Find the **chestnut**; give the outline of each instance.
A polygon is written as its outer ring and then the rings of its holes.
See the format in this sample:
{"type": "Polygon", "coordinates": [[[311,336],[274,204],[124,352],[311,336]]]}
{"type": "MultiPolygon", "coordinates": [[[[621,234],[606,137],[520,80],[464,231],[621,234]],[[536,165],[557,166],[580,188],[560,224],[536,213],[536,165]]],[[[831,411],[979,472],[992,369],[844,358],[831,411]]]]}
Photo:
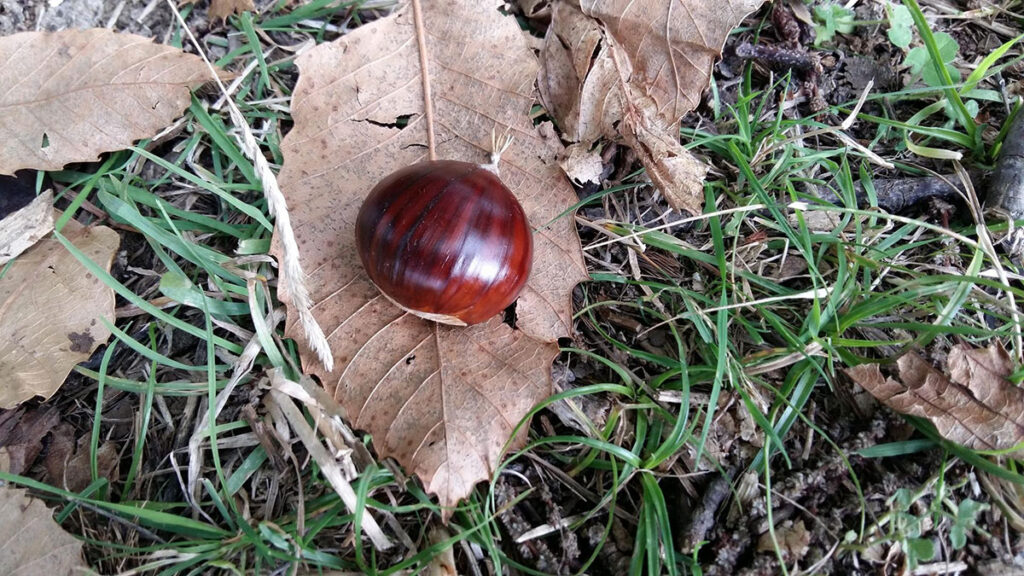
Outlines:
{"type": "Polygon", "coordinates": [[[468,325],[485,321],[499,313],[514,301],[527,280],[532,264],[532,234],[525,212],[514,196],[492,171],[480,165],[457,161],[425,161],[400,169],[386,177],[373,188],[360,208],[355,227],[357,250],[368,276],[384,295],[401,307],[424,318],[448,324],[468,325]]]}

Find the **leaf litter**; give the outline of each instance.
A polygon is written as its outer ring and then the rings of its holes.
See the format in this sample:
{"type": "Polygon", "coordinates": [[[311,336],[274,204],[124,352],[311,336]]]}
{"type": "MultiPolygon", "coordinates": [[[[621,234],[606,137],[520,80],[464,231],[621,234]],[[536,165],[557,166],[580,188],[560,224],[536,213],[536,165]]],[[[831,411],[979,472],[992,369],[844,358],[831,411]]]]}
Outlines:
{"type": "Polygon", "coordinates": [[[30,497],[27,492],[0,483],[0,528],[0,573],[15,576],[26,576],[42,574],[53,576],[67,576],[88,572],[82,553],[82,543],[63,530],[52,518],[53,513],[41,500],[30,497]]]}
{"type": "MultiPolygon", "coordinates": [[[[252,0],[210,0],[208,11],[209,20],[219,20],[223,21],[233,14],[240,14],[246,11],[252,11],[256,9],[252,0]]],[[[184,0],[183,4],[197,4],[200,0],[184,0]]]]}
{"type": "Polygon", "coordinates": [[[1013,370],[1013,361],[999,342],[982,349],[973,348],[965,344],[955,345],[949,352],[943,371],[938,370],[916,353],[908,352],[896,360],[898,379],[884,376],[878,364],[864,364],[844,370],[849,377],[883,403],[898,412],[929,419],[944,438],[976,450],[995,451],[1011,451],[1016,458],[1024,455],[1024,389],[1008,380],[1013,370]]]}
{"type": "Polygon", "coordinates": [[[579,4],[565,1],[552,2],[552,22],[542,47],[542,67],[539,82],[541,101],[570,142],[569,157],[574,159],[592,152],[594,145],[603,138],[623,142],[637,153],[650,179],[673,208],[700,215],[704,202],[703,181],[708,168],[679,143],[679,123],[683,115],[696,107],[711,78],[712,67],[729,33],[745,16],[759,7],[764,0],[724,0],[716,3],[703,0],[585,0],[579,4]]]}
{"type": "MultiPolygon", "coordinates": [[[[0,408],[7,409],[36,396],[47,398],[58,389],[74,366],[89,357],[93,350],[108,339],[111,333],[105,322],[112,322],[114,317],[114,291],[86,270],[75,257],[55,236],[51,234],[13,261],[0,282],[0,372],[6,376],[0,387],[0,408]]],[[[121,238],[114,230],[103,226],[86,227],[70,219],[62,231],[64,237],[87,257],[107,271],[110,267],[121,238]]]]}
{"type": "MultiPolygon", "coordinates": [[[[817,461],[812,458],[811,460],[797,461],[798,466],[802,466],[806,470],[812,470],[809,475],[805,477],[802,470],[798,476],[784,474],[780,475],[779,479],[781,482],[778,492],[785,498],[801,502],[812,508],[816,508],[817,504],[821,503],[820,500],[816,500],[818,497],[819,488],[824,485],[820,486],[814,482],[814,475],[818,475],[819,469],[816,467],[817,461]],[[798,480],[803,481],[806,477],[806,482],[795,482],[798,480]],[[814,487],[814,491],[812,492],[809,487],[814,487]]],[[[801,557],[807,551],[806,544],[804,540],[804,536],[806,533],[802,522],[792,522],[789,520],[784,520],[781,524],[776,526],[775,531],[777,542],[772,542],[772,548],[776,545],[781,545],[783,553],[789,553],[792,559],[794,556],[801,557]],[[798,536],[792,539],[789,536],[798,536]],[[799,530],[797,528],[799,524],[799,530]]],[[[583,152],[583,147],[578,147],[572,150],[578,153],[573,159],[573,163],[564,162],[564,159],[567,158],[567,153],[556,155],[558,159],[563,161],[563,164],[578,164],[585,167],[585,171],[587,171],[592,175],[597,173],[596,167],[597,161],[601,157],[595,157],[592,153],[588,161],[585,155],[595,151],[589,150],[583,152]]],[[[745,520],[744,524],[749,526],[753,524],[752,520],[757,519],[758,512],[763,519],[764,510],[760,510],[756,502],[752,509],[747,509],[740,512],[742,516],[745,520]]],[[[550,482],[550,479],[546,480],[543,476],[534,476],[534,472],[527,468],[520,467],[515,470],[518,474],[523,474],[533,482],[534,482],[535,487],[539,482],[543,488],[547,488],[544,482],[550,482]]],[[[811,528],[815,528],[812,538],[813,544],[811,548],[812,554],[816,552],[820,543],[819,534],[817,529],[811,525],[808,525],[807,531],[810,532],[811,528]]],[[[820,468],[823,469],[830,469],[829,475],[838,476],[844,462],[837,461],[836,465],[829,468],[820,468]]],[[[847,453],[854,452],[863,448],[864,446],[859,446],[855,445],[851,446],[846,443],[842,443],[842,450],[847,453]]],[[[621,552],[619,560],[624,560],[625,558],[627,565],[629,561],[628,556],[630,550],[627,539],[627,545],[622,546],[622,550],[627,556],[623,557],[621,552]]],[[[408,116],[404,115],[398,119],[402,121],[392,123],[400,125],[406,117],[407,118],[412,121],[417,120],[417,115],[414,113],[408,116]]],[[[876,435],[869,440],[876,441],[885,440],[879,430],[876,430],[876,435]]],[[[714,538],[716,534],[720,534],[722,530],[722,526],[721,525],[713,532],[709,532],[709,537],[714,538]]],[[[521,507],[514,503],[516,500],[517,494],[513,493],[510,499],[511,500],[510,505],[515,506],[516,508],[521,507]]],[[[723,540],[719,540],[710,544],[709,548],[714,546],[718,552],[719,550],[719,545],[723,540]]],[[[722,549],[719,555],[721,557],[728,557],[728,549],[722,549]]],[[[543,6],[550,14],[550,5],[531,3],[535,6],[543,6]]],[[[749,549],[745,556],[756,556],[759,558],[765,556],[765,554],[751,554],[749,549]]],[[[789,513],[793,512],[792,508],[787,508],[783,505],[781,512],[789,513]]],[[[714,512],[718,506],[717,504],[711,507],[710,515],[714,517],[716,516],[714,512]]],[[[607,557],[605,550],[601,550],[601,560],[604,561],[607,557]]],[[[692,490],[687,480],[681,480],[687,488],[687,490],[692,490]]],[[[0,434],[3,434],[4,422],[0,421],[0,434]]],[[[614,156],[611,154],[607,154],[603,160],[606,164],[608,158],[614,156]]],[[[815,457],[820,456],[820,450],[815,450],[813,453],[815,457]]],[[[791,5],[803,5],[798,1],[790,2],[791,5]]],[[[605,544],[600,538],[597,538],[591,543],[598,542],[605,544]]],[[[652,249],[648,255],[653,256],[658,255],[652,249]]],[[[623,527],[619,526],[612,529],[614,530],[622,531],[623,527]]],[[[766,541],[764,547],[766,552],[770,548],[766,541]]],[[[713,436],[722,430],[713,429],[713,436]]],[[[727,568],[721,568],[727,573],[733,573],[727,568]]],[[[766,533],[762,531],[762,537],[761,542],[763,542],[766,533]]],[[[545,420],[545,431],[549,430],[547,422],[545,420]]],[[[614,548],[614,544],[608,543],[608,548],[614,548]]],[[[725,457],[728,450],[724,450],[722,456],[725,457]]],[[[743,534],[739,534],[739,540],[743,540],[743,534]]],[[[504,482],[511,479],[507,478],[503,478],[501,482],[504,482]]],[[[813,556],[806,561],[810,562],[814,560],[813,556]]],[[[816,401],[822,399],[815,394],[816,401]]],[[[553,526],[557,526],[557,522],[551,521],[553,526]]],[[[712,571],[708,573],[723,573],[721,572],[714,572],[714,566],[712,571]]],[[[557,490],[557,483],[552,483],[552,484],[557,490]]],[[[598,30],[603,34],[605,33],[604,29],[598,30]]],[[[722,548],[729,548],[728,543],[722,548]]],[[[631,360],[628,357],[623,362],[631,360]]],[[[384,127],[391,127],[387,123],[384,127]]],[[[2,449],[0,449],[0,456],[2,456],[2,449]]],[[[808,454],[804,453],[804,458],[806,458],[808,454]]],[[[702,537],[697,540],[706,540],[702,537]]],[[[777,514],[780,510],[776,509],[775,511],[777,514]]],[[[613,519],[616,524],[618,519],[613,519]]],[[[808,440],[808,446],[810,446],[810,440],[808,440]]],[[[528,498],[524,500],[528,504],[528,498]]],[[[757,538],[755,537],[754,541],[758,542],[757,538]]],[[[480,151],[481,154],[487,151],[480,151]]],[[[50,482],[55,483],[51,478],[50,482]]],[[[736,538],[731,541],[738,541],[736,538]]],[[[523,2],[523,4],[527,4],[529,2],[523,2]]],[[[391,129],[397,129],[397,125],[395,127],[391,129]]],[[[585,533],[581,529],[580,533],[585,533]]],[[[818,406],[824,406],[824,403],[818,406]]],[[[810,433],[807,438],[810,439],[810,433]]],[[[670,512],[674,510],[671,507],[670,512]]],[[[530,12],[533,13],[541,13],[539,12],[530,12]]],[[[599,532],[604,533],[601,529],[599,532]]],[[[604,152],[608,152],[606,148],[604,152]]],[[[883,413],[887,411],[879,411],[883,413]]],[[[883,427],[881,431],[885,431],[883,427]]],[[[710,439],[708,443],[712,443],[710,439]]],[[[2,461],[2,457],[0,457],[0,461],[2,461]]],[[[670,506],[673,505],[670,501],[670,506]]],[[[802,469],[799,467],[795,469],[802,469]]],[[[708,547],[704,550],[707,551],[708,547]]],[[[361,88],[366,86],[360,86],[361,88]]],[[[814,415],[812,411],[811,415],[814,415]]],[[[727,428],[725,431],[729,431],[727,428]]],[[[665,484],[669,484],[667,481],[665,484]]],[[[526,493],[520,493],[524,495],[526,493]]],[[[736,444],[741,444],[737,442],[736,444]]]]}
{"type": "MultiPolygon", "coordinates": [[[[331,43],[322,44],[296,60],[301,74],[291,103],[295,127],[282,144],[284,162],[279,182],[288,200],[314,303],[313,313],[328,334],[336,365],[329,374],[310,354],[290,312],[285,335],[299,339],[305,371],[315,374],[346,410],[352,426],[372,433],[380,457],[394,456],[449,508],[493,471],[516,425],[531,407],[551,393],[550,363],[558,353],[557,338],[571,335],[571,289],[586,276],[573,222],[561,215],[576,199],[555,160],[562,149],[557,139],[543,137],[531,124],[529,116],[538,64],[513,18],[501,15],[498,1],[481,10],[480,3],[463,0],[442,7],[426,5],[423,12],[428,80],[434,95],[433,116],[438,158],[485,162],[495,134],[513,136],[498,165],[503,180],[520,200],[534,229],[534,269],[515,307],[516,329],[497,319],[465,329],[440,326],[403,312],[380,295],[364,274],[355,250],[353,221],[363,198],[377,181],[398,168],[427,158],[426,115],[412,9],[408,5],[331,43]]],[[[289,285],[279,281],[279,296],[289,304],[289,285]]]]}
{"type": "Polygon", "coordinates": [[[0,86],[6,87],[0,97],[4,120],[0,125],[0,174],[12,174],[20,169],[58,170],[68,163],[96,161],[101,153],[125,148],[136,140],[152,136],[181,114],[190,101],[190,90],[213,78],[200,58],[169,46],[153,43],[152,39],[103,29],[26,32],[0,38],[0,86]]]}

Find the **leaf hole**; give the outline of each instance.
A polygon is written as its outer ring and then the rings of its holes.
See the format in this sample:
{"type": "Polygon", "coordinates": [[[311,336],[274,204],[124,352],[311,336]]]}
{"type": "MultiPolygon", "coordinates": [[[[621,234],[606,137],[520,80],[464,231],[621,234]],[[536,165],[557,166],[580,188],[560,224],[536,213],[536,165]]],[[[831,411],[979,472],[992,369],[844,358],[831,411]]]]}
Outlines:
{"type": "Polygon", "coordinates": [[[516,308],[518,300],[516,300],[506,308],[503,312],[503,322],[507,325],[513,329],[517,329],[517,319],[516,308]]]}
{"type": "Polygon", "coordinates": [[[50,141],[47,133],[44,132],[42,136],[40,147],[41,149],[45,149],[49,147],[50,145],[50,141]]]}
{"type": "Polygon", "coordinates": [[[400,114],[391,122],[382,122],[367,118],[361,121],[377,126],[394,129],[403,129],[409,125],[411,121],[416,115],[414,114],[400,114]]]}
{"type": "Polygon", "coordinates": [[[412,365],[416,357],[414,353],[405,359],[405,363],[408,365],[412,365]]]}

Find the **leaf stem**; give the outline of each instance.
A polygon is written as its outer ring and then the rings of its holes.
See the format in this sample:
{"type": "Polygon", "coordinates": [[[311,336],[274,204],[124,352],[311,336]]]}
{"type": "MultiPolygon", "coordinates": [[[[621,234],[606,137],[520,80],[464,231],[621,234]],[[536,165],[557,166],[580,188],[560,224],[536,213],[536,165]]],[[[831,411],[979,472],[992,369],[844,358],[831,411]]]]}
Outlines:
{"type": "Polygon", "coordinates": [[[425,116],[426,122],[428,153],[431,161],[437,160],[434,129],[432,100],[428,62],[428,54],[426,44],[426,34],[422,16],[422,9],[420,0],[412,0],[416,40],[418,45],[425,116]]]}

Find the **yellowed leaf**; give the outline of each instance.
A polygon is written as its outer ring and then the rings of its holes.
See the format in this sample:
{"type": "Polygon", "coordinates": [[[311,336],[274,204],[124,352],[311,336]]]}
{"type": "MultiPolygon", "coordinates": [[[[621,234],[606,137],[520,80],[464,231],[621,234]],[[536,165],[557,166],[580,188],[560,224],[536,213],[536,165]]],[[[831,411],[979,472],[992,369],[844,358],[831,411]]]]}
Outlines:
{"type": "Polygon", "coordinates": [[[43,574],[49,576],[68,576],[89,573],[82,555],[82,543],[63,530],[52,518],[53,512],[40,500],[31,498],[24,490],[0,485],[0,539],[0,574],[15,576],[33,576],[43,574]]]}
{"type": "MultiPolygon", "coordinates": [[[[114,320],[114,292],[84,268],[54,236],[48,236],[17,258],[0,281],[0,373],[5,377],[0,382],[0,408],[6,409],[37,395],[47,398],[58,389],[74,365],[88,358],[94,349],[109,338],[110,333],[100,319],[114,320]]],[[[119,243],[119,235],[112,230],[103,226],[85,227],[72,220],[63,229],[64,236],[94,262],[108,270],[119,243]]]]}
{"type": "Polygon", "coordinates": [[[620,140],[636,150],[651,179],[674,208],[699,213],[703,204],[702,182],[707,169],[680,145],[678,138],[679,119],[698,104],[701,93],[711,79],[711,70],[729,32],[764,0],[724,0],[716,3],[703,0],[585,0],[580,2],[554,1],[552,19],[542,52],[543,67],[539,81],[541,100],[570,140],[587,149],[601,136],[620,140]]]}
{"type": "MultiPolygon", "coordinates": [[[[1007,380],[1012,370],[1012,361],[1002,346],[996,343],[985,349],[975,349],[965,345],[953,346],[948,355],[945,375],[915,353],[904,354],[897,362],[899,378],[885,377],[877,364],[865,364],[844,370],[848,376],[882,402],[896,411],[930,420],[943,437],[976,450],[1009,450],[1024,442],[1024,389],[1007,380]]],[[[1013,452],[1019,456],[1024,454],[1024,449],[1013,452]]]]}
{"type": "Polygon", "coordinates": [[[58,170],[67,163],[96,161],[101,153],[124,148],[136,140],[152,136],[172,122],[189,105],[190,89],[213,78],[200,58],[173,47],[153,43],[152,39],[100,29],[27,32],[0,38],[0,111],[0,174],[11,174],[20,169],[58,170]]]}
{"type": "MultiPolygon", "coordinates": [[[[307,348],[295,314],[289,311],[286,334],[299,340],[304,369],[318,376],[346,410],[353,426],[370,432],[381,456],[392,456],[419,476],[445,507],[453,505],[492,472],[514,427],[533,405],[551,393],[550,364],[557,353],[557,339],[571,334],[571,289],[587,276],[572,219],[558,216],[575,202],[575,195],[555,161],[561,149],[557,139],[540,137],[529,117],[538,65],[515,21],[499,11],[502,1],[457,0],[443,4],[424,3],[426,46],[439,158],[483,162],[491,148],[492,133],[511,133],[514,141],[501,157],[501,178],[519,199],[535,231],[533,271],[516,307],[516,330],[497,319],[467,328],[442,327],[404,312],[383,297],[365,276],[355,248],[354,221],[363,199],[376,182],[398,168],[426,159],[427,136],[420,66],[412,12],[408,5],[331,43],[319,46],[297,59],[300,75],[292,103],[295,126],[281,145],[285,160],[279,183],[288,200],[317,319],[329,338],[336,369],[328,374],[307,348]]],[[[288,285],[279,284],[281,299],[289,303],[288,285]]]]}

